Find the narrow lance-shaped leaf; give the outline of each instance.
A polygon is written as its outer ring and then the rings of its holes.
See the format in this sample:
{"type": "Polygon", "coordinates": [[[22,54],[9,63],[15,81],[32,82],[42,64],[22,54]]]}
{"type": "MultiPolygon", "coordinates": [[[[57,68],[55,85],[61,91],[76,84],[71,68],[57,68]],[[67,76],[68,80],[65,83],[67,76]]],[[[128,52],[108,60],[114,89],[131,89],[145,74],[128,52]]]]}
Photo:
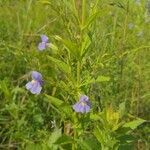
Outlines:
{"type": "Polygon", "coordinates": [[[57,59],[50,56],[48,56],[48,59],[54,62],[58,67],[58,68],[66,73],[70,74],[71,72],[71,67],[69,65],[62,61],[57,59]]]}
{"type": "Polygon", "coordinates": [[[46,94],[45,96],[47,97],[47,101],[48,101],[53,105],[57,107],[61,106],[63,103],[63,101],[57,98],[46,94]]]}
{"type": "Polygon", "coordinates": [[[119,113],[120,117],[123,117],[124,116],[126,111],[125,106],[125,102],[122,102],[119,106],[119,113]]]}
{"type": "Polygon", "coordinates": [[[80,86],[88,85],[89,84],[101,82],[105,82],[110,80],[110,77],[106,76],[99,76],[95,79],[93,78],[89,80],[88,80],[81,84],[83,85],[80,86]]]}
{"type": "Polygon", "coordinates": [[[55,38],[57,40],[61,42],[64,46],[68,52],[69,53],[73,55],[74,57],[79,58],[80,55],[79,50],[79,45],[78,45],[75,43],[71,41],[64,39],[63,40],[60,36],[56,35],[55,38]]]}
{"type": "Polygon", "coordinates": [[[130,128],[134,130],[135,129],[140,125],[146,121],[140,118],[136,119],[138,120],[134,120],[130,122],[125,123],[123,126],[123,127],[130,128]]]}
{"type": "Polygon", "coordinates": [[[85,25],[84,26],[83,25],[81,29],[83,30],[84,29],[89,27],[89,24],[90,26],[97,17],[98,15],[99,17],[100,12],[96,12],[92,14],[87,20],[85,25]]]}
{"type": "Polygon", "coordinates": [[[89,47],[91,43],[91,39],[90,38],[88,35],[86,35],[82,44],[81,53],[82,58],[85,54],[86,54],[89,47]]]}
{"type": "Polygon", "coordinates": [[[101,144],[104,145],[105,141],[104,143],[105,139],[104,141],[105,137],[105,136],[101,130],[101,128],[100,130],[97,126],[94,130],[94,135],[101,144]]]}
{"type": "Polygon", "coordinates": [[[96,80],[96,82],[103,82],[111,80],[110,79],[110,77],[106,76],[98,76],[96,80]]]}
{"type": "Polygon", "coordinates": [[[48,146],[53,149],[54,148],[55,148],[57,149],[57,145],[55,143],[61,136],[62,134],[61,129],[55,129],[54,132],[53,131],[49,138],[48,142],[48,146]]]}

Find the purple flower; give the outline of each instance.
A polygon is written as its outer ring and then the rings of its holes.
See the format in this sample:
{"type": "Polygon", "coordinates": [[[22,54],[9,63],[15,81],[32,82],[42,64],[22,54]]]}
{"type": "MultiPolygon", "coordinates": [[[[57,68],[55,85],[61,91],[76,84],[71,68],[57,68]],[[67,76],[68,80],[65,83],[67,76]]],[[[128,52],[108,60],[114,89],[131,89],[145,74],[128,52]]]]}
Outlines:
{"type": "Polygon", "coordinates": [[[48,41],[48,37],[45,35],[41,35],[41,41],[38,46],[38,48],[41,52],[42,51],[45,49],[47,49],[45,48],[49,45],[48,41]]]}
{"type": "Polygon", "coordinates": [[[77,102],[77,103],[73,105],[73,108],[76,112],[87,113],[90,111],[91,106],[88,96],[84,95],[83,94],[80,98],[79,102],[77,102]]]}
{"type": "Polygon", "coordinates": [[[43,82],[42,77],[42,76],[39,72],[35,71],[32,71],[32,81],[28,82],[26,85],[26,89],[30,91],[32,94],[39,94],[41,91],[43,82]]]}

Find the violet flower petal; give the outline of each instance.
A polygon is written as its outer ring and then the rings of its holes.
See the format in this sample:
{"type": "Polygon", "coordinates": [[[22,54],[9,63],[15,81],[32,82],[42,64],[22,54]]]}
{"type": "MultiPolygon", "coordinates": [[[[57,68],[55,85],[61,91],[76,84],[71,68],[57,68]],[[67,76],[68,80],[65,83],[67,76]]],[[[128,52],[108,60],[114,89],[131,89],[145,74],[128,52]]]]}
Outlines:
{"type": "Polygon", "coordinates": [[[77,112],[81,111],[79,110],[80,106],[80,103],[77,103],[73,105],[73,109],[77,112]]]}
{"type": "Polygon", "coordinates": [[[74,111],[77,112],[84,113],[88,113],[89,112],[91,108],[91,104],[89,100],[89,97],[85,95],[82,95],[80,98],[79,102],[75,103],[73,106],[74,111]]]}
{"type": "Polygon", "coordinates": [[[32,87],[32,82],[28,82],[25,86],[27,90],[30,90],[32,87]]]}
{"type": "Polygon", "coordinates": [[[45,42],[41,42],[40,44],[39,42],[38,49],[41,51],[45,49],[46,49],[46,43],[45,42]]]}
{"type": "Polygon", "coordinates": [[[42,81],[42,77],[41,73],[40,73],[36,71],[32,71],[32,79],[38,81],[38,82],[42,81]]]}
{"type": "Polygon", "coordinates": [[[48,37],[45,35],[41,35],[41,38],[42,42],[43,42],[47,43],[48,41],[48,37]]]}
{"type": "Polygon", "coordinates": [[[90,110],[90,106],[86,105],[85,107],[85,111],[87,114],[90,110]]]}
{"type": "Polygon", "coordinates": [[[85,106],[82,106],[81,104],[80,108],[80,112],[83,113],[85,112],[85,106]]]}
{"type": "Polygon", "coordinates": [[[32,88],[30,90],[31,93],[34,94],[40,94],[42,88],[39,82],[37,81],[36,81],[32,84],[32,88]]]}
{"type": "Polygon", "coordinates": [[[81,102],[85,102],[89,100],[88,96],[84,95],[81,95],[80,98],[79,102],[80,101],[81,102]]]}

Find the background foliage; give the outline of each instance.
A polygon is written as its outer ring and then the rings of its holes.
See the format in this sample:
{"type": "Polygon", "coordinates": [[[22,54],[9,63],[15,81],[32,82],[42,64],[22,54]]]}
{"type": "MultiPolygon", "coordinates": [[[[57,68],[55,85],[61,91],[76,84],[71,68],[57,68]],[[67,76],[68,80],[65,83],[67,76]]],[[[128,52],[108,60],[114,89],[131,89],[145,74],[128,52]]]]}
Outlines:
{"type": "Polygon", "coordinates": [[[150,6],[146,0],[141,1],[127,0],[42,0],[0,0],[0,149],[25,149],[29,150],[66,149],[81,149],[85,150],[110,149],[149,149],[149,108],[150,104],[149,83],[149,65],[150,18],[150,6]],[[30,78],[29,71],[36,70],[43,74],[44,82],[44,86],[40,95],[33,95],[25,89],[25,85],[30,78]],[[85,94],[89,96],[92,104],[92,108],[91,112],[85,115],[77,114],[72,110],[72,106],[79,98],[79,94],[85,94]],[[51,43],[51,47],[41,53],[37,49],[41,34],[47,35],[51,43]]]}

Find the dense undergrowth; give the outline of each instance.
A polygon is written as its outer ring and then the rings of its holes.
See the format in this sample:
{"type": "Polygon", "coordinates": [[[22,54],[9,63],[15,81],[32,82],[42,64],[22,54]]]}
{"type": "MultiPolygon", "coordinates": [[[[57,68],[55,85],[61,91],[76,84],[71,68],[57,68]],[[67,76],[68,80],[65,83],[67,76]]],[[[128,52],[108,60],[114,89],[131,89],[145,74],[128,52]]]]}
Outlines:
{"type": "Polygon", "coordinates": [[[145,150],[149,150],[149,136],[150,132],[149,125],[149,121],[150,117],[149,112],[150,106],[149,81],[150,65],[149,61],[150,47],[150,4],[145,0],[141,1],[129,0],[1,0],[0,3],[0,149],[52,150],[74,150],[118,150],[133,150],[131,149],[145,150]],[[41,73],[44,81],[41,93],[37,95],[32,93],[24,87],[31,78],[31,71],[37,71],[41,73]],[[89,113],[79,113],[74,110],[72,106],[79,101],[81,95],[88,95],[91,104],[89,113]],[[38,47],[41,35],[46,35],[49,39],[50,44],[44,51],[39,51],[38,47]]]}

